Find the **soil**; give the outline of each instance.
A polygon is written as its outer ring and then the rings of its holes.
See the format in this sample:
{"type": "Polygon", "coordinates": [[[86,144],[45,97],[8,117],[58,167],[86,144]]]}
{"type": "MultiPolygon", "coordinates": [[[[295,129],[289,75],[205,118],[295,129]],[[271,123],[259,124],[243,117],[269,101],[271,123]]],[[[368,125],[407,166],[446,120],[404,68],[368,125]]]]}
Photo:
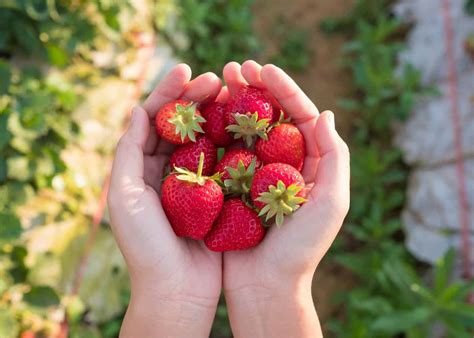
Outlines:
{"type": "MultiPolygon", "coordinates": [[[[284,0],[257,0],[254,8],[256,32],[265,45],[265,56],[261,59],[268,59],[277,52],[278,40],[275,33],[278,25],[284,23],[286,29],[302,29],[309,33],[309,41],[311,52],[311,60],[303,72],[288,72],[317,106],[321,112],[328,109],[335,112],[337,127],[341,135],[347,139],[352,123],[350,114],[340,109],[337,103],[338,98],[350,96],[352,92],[350,74],[340,67],[341,46],[344,41],[343,37],[335,35],[329,38],[320,31],[320,21],[328,17],[345,15],[351,8],[353,0],[296,0],[292,1],[284,0]]],[[[348,289],[355,284],[354,279],[349,272],[326,260],[321,263],[313,281],[313,296],[320,321],[323,325],[339,313],[339,308],[333,302],[334,294],[348,289]]]]}

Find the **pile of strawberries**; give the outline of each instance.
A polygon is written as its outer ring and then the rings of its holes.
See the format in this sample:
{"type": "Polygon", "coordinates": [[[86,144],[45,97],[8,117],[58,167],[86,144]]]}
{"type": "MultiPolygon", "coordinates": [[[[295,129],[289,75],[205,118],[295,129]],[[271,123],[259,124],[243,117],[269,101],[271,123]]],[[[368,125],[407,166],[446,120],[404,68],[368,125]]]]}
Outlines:
{"type": "Polygon", "coordinates": [[[305,141],[301,132],[285,118],[285,113],[272,104],[272,100],[260,89],[244,85],[226,104],[214,102],[201,107],[194,103],[182,100],[170,102],[163,106],[156,115],[156,129],[161,138],[178,146],[170,158],[170,172],[164,180],[161,191],[162,206],[177,236],[203,240],[208,249],[219,252],[246,249],[256,246],[263,240],[266,227],[275,222],[279,227],[286,216],[292,214],[304,202],[303,191],[305,184],[301,172],[305,157],[305,141]],[[222,154],[222,150],[226,151],[219,160],[218,153],[222,154]]]}

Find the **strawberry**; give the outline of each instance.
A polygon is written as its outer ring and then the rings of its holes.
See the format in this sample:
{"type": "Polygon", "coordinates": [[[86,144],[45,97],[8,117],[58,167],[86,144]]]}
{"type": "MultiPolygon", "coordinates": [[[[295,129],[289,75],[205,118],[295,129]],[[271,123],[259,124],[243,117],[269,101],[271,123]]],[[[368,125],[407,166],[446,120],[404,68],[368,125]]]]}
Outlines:
{"type": "Polygon", "coordinates": [[[255,173],[255,168],[260,167],[261,163],[255,154],[248,150],[240,148],[242,149],[234,149],[228,150],[217,164],[214,171],[221,174],[221,179],[229,192],[235,194],[248,193],[250,189],[253,177],[255,173]]]}
{"type": "Polygon", "coordinates": [[[210,138],[215,145],[220,147],[224,147],[232,143],[233,139],[232,135],[226,131],[227,124],[226,115],[226,111],[228,105],[216,102],[214,102],[204,107],[202,111],[202,116],[206,119],[206,123],[203,125],[203,129],[208,137],[210,138]]]}
{"type": "Polygon", "coordinates": [[[205,119],[201,116],[196,103],[183,100],[176,100],[163,105],[157,113],[155,119],[155,124],[157,132],[163,139],[173,144],[183,144],[196,141],[196,133],[204,133],[201,124],[205,122],[205,119]]]}
{"type": "Polygon", "coordinates": [[[238,198],[233,198],[225,201],[221,212],[212,229],[207,235],[204,240],[205,244],[210,250],[220,252],[235,250],[244,250],[258,245],[263,239],[265,234],[265,230],[257,213],[238,198]]]}
{"type": "Polygon", "coordinates": [[[197,138],[195,143],[190,143],[179,146],[172,154],[170,160],[170,164],[171,168],[180,167],[193,172],[197,172],[201,152],[204,153],[204,162],[202,172],[203,175],[207,176],[212,174],[217,158],[217,149],[209,138],[205,136],[201,136],[197,138]]]}
{"type": "Polygon", "coordinates": [[[226,117],[228,126],[226,130],[234,133],[234,138],[243,138],[246,143],[249,147],[257,136],[264,138],[266,137],[266,129],[273,117],[273,109],[271,101],[261,89],[249,86],[243,86],[236,94],[232,96],[227,105],[227,113],[226,117]]]}
{"type": "Polygon", "coordinates": [[[305,200],[303,197],[303,189],[305,185],[304,180],[300,172],[290,165],[282,163],[272,163],[266,165],[255,173],[250,192],[251,199],[254,204],[260,211],[259,216],[266,215],[266,221],[275,216],[277,225],[280,226],[283,222],[285,215],[289,215],[296,211],[305,200]]]}
{"type": "Polygon", "coordinates": [[[302,170],[306,154],[304,137],[297,127],[289,123],[281,123],[272,128],[268,133],[268,140],[258,139],[255,146],[255,150],[258,157],[262,160],[264,164],[275,163],[285,163],[295,167],[298,171],[302,170]]]}
{"type": "Polygon", "coordinates": [[[163,182],[161,194],[163,208],[177,236],[184,237],[188,237],[199,240],[204,238],[211,228],[219,214],[223,204],[224,196],[220,187],[213,179],[213,178],[202,176],[202,172],[204,161],[204,153],[201,153],[197,174],[181,168],[176,168],[176,172],[171,173],[163,182]]]}

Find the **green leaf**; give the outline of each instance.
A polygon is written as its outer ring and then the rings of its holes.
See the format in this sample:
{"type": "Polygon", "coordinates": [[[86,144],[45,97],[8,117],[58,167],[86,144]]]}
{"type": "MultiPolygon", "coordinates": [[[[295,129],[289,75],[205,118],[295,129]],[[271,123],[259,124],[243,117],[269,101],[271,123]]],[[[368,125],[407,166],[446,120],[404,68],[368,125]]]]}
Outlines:
{"type": "Polygon", "coordinates": [[[11,70],[11,66],[7,62],[0,59],[0,96],[6,94],[7,94],[11,79],[12,74],[11,70]]]}
{"type": "Polygon", "coordinates": [[[59,67],[63,67],[67,65],[69,56],[68,55],[66,51],[57,45],[53,44],[51,44],[47,46],[47,51],[48,57],[51,63],[59,67]]]}
{"type": "Polygon", "coordinates": [[[225,148],[218,148],[217,151],[217,161],[220,161],[224,155],[225,153],[225,148]]]}
{"type": "Polygon", "coordinates": [[[19,325],[13,313],[7,308],[0,308],[0,337],[5,338],[14,338],[18,337],[19,331],[19,325]]]}
{"type": "Polygon", "coordinates": [[[401,332],[403,332],[414,326],[424,323],[429,319],[432,314],[432,309],[419,307],[413,310],[394,312],[387,314],[381,316],[374,321],[372,325],[372,329],[377,332],[382,333],[388,334],[392,335],[401,332]]]}
{"type": "Polygon", "coordinates": [[[86,309],[86,307],[82,300],[77,296],[70,296],[72,297],[68,297],[65,299],[66,305],[66,312],[70,323],[79,323],[86,309]]]}
{"type": "Polygon", "coordinates": [[[26,156],[18,156],[7,159],[7,176],[12,179],[15,179],[21,181],[26,181],[31,178],[33,173],[31,167],[30,169],[30,164],[26,156]]]}
{"type": "Polygon", "coordinates": [[[4,158],[0,155],[0,183],[1,183],[6,179],[7,173],[7,164],[4,158]]]}
{"type": "Polygon", "coordinates": [[[34,285],[39,285],[53,287],[57,287],[61,279],[61,264],[60,259],[56,255],[51,252],[47,252],[39,255],[30,269],[28,273],[28,282],[34,285]]]}
{"type": "Polygon", "coordinates": [[[45,286],[34,286],[31,290],[24,295],[23,300],[29,304],[35,307],[43,308],[58,305],[60,302],[59,296],[57,294],[51,287],[45,286]]]}
{"type": "Polygon", "coordinates": [[[10,242],[19,238],[22,232],[22,228],[20,222],[16,216],[10,213],[0,213],[0,243],[5,243],[10,242]]]}
{"type": "Polygon", "coordinates": [[[8,143],[11,137],[11,135],[9,131],[8,130],[8,116],[7,114],[3,114],[1,115],[0,116],[0,150],[2,150],[8,143]]]}
{"type": "Polygon", "coordinates": [[[453,268],[455,256],[455,252],[453,248],[450,248],[444,256],[436,263],[434,281],[434,293],[438,294],[442,293],[448,285],[449,279],[451,277],[451,273],[453,268]]]}

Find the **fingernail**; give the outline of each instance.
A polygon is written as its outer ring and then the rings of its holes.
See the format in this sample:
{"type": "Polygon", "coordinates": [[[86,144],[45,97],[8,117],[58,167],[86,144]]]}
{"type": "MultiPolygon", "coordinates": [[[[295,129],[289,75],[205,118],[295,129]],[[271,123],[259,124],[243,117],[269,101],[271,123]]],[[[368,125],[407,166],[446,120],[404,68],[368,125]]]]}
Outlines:
{"type": "Polygon", "coordinates": [[[132,108],[131,117],[131,119],[130,123],[133,124],[135,122],[137,114],[138,114],[139,108],[140,107],[134,106],[136,107],[132,108]]]}
{"type": "Polygon", "coordinates": [[[332,128],[335,128],[335,120],[334,113],[330,111],[327,113],[327,117],[332,128]]]}

